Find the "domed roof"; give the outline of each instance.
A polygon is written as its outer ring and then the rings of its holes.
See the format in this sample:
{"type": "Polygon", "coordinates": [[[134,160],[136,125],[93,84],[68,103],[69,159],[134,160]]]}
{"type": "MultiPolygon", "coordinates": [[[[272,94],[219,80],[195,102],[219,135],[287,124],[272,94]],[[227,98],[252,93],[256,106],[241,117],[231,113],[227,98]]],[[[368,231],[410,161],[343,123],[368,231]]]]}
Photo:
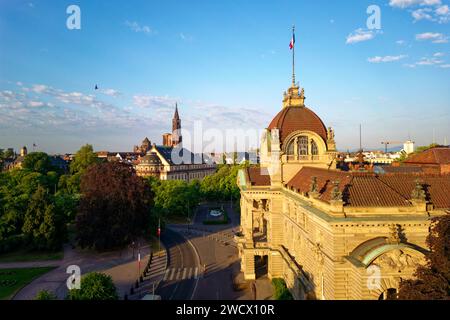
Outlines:
{"type": "Polygon", "coordinates": [[[162,163],[158,156],[155,152],[150,152],[152,153],[149,153],[140,160],[140,164],[149,165],[159,165],[162,163]]]}
{"type": "Polygon", "coordinates": [[[286,107],[281,111],[279,112],[269,125],[268,129],[272,130],[273,129],[278,128],[280,132],[280,138],[281,144],[292,133],[296,131],[305,130],[311,131],[317,134],[322,137],[325,142],[327,141],[327,130],[324,124],[320,118],[312,111],[306,107],[286,107]]]}

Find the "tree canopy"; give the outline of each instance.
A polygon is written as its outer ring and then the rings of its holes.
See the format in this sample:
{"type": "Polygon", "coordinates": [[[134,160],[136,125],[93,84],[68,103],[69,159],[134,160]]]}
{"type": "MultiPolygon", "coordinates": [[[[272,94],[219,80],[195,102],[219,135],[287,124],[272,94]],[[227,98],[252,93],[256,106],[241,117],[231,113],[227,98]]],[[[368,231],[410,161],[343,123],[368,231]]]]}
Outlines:
{"type": "Polygon", "coordinates": [[[111,277],[102,273],[92,272],[94,273],[89,273],[81,278],[81,284],[80,289],[74,289],[70,290],[67,299],[70,300],[91,300],[95,301],[108,300],[118,300],[118,296],[116,288],[113,282],[111,277]]]}
{"type": "Polygon", "coordinates": [[[22,166],[23,169],[43,174],[47,174],[50,171],[54,170],[54,168],[51,163],[50,159],[46,153],[40,152],[32,152],[25,156],[22,166]]]}
{"type": "Polygon", "coordinates": [[[133,168],[125,164],[117,162],[110,162],[92,165],[86,171],[81,180],[81,199],[76,218],[77,236],[78,242],[81,247],[88,247],[103,250],[123,246],[129,243],[149,230],[151,221],[152,194],[149,186],[139,177],[135,173],[133,168]]]}
{"type": "Polygon", "coordinates": [[[427,265],[418,267],[415,274],[415,279],[405,280],[400,283],[398,298],[404,300],[448,300],[450,297],[450,214],[446,215],[433,220],[433,227],[431,232],[427,238],[427,243],[431,251],[427,255],[427,265]]]}

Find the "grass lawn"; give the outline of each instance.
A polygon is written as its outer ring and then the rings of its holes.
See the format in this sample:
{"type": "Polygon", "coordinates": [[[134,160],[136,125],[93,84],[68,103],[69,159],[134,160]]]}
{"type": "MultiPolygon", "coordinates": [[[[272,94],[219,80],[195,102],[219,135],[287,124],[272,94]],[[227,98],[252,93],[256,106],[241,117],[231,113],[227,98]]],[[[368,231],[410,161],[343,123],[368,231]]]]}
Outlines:
{"type": "Polygon", "coordinates": [[[55,267],[43,267],[41,268],[34,268],[12,269],[0,269],[0,300],[8,300],[12,298],[16,292],[17,292],[36,278],[48,272],[55,267]]]}
{"type": "Polygon", "coordinates": [[[59,260],[63,259],[63,251],[51,252],[41,252],[31,251],[24,249],[20,249],[9,253],[0,254],[0,263],[17,262],[45,261],[46,260],[59,260]]]}

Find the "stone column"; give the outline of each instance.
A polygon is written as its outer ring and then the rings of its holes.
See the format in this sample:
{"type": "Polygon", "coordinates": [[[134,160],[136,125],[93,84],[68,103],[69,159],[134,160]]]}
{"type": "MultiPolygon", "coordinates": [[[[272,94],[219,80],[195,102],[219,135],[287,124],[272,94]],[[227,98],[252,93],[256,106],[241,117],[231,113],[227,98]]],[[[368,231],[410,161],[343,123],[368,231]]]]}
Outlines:
{"type": "Polygon", "coordinates": [[[255,267],[255,258],[253,252],[245,252],[244,250],[244,254],[245,258],[242,260],[245,261],[244,270],[244,279],[247,280],[256,280],[255,267]]]}

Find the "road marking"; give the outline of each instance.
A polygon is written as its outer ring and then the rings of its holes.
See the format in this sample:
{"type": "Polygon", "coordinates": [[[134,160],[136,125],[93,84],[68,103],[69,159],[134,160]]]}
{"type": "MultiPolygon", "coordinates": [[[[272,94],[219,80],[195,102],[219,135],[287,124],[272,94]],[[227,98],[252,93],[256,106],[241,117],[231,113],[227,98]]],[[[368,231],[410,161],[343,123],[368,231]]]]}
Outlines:
{"type": "Polygon", "coordinates": [[[187,269],[185,267],[184,269],[182,279],[183,280],[187,279],[186,278],[186,273],[187,269]]]}
{"type": "Polygon", "coordinates": [[[192,275],[192,273],[193,269],[191,267],[189,270],[188,279],[191,279],[192,275]]]}
{"type": "Polygon", "coordinates": [[[194,279],[197,279],[198,277],[198,267],[195,267],[194,279]]]}
{"type": "Polygon", "coordinates": [[[171,275],[169,279],[169,281],[173,281],[172,280],[174,277],[176,269],[172,269],[172,271],[171,275]]]}
{"type": "Polygon", "coordinates": [[[170,271],[170,269],[167,269],[164,276],[163,280],[166,281],[169,275],[170,271]]]}
{"type": "Polygon", "coordinates": [[[181,272],[181,268],[179,268],[177,274],[176,279],[179,280],[180,278],[181,272]]]}

